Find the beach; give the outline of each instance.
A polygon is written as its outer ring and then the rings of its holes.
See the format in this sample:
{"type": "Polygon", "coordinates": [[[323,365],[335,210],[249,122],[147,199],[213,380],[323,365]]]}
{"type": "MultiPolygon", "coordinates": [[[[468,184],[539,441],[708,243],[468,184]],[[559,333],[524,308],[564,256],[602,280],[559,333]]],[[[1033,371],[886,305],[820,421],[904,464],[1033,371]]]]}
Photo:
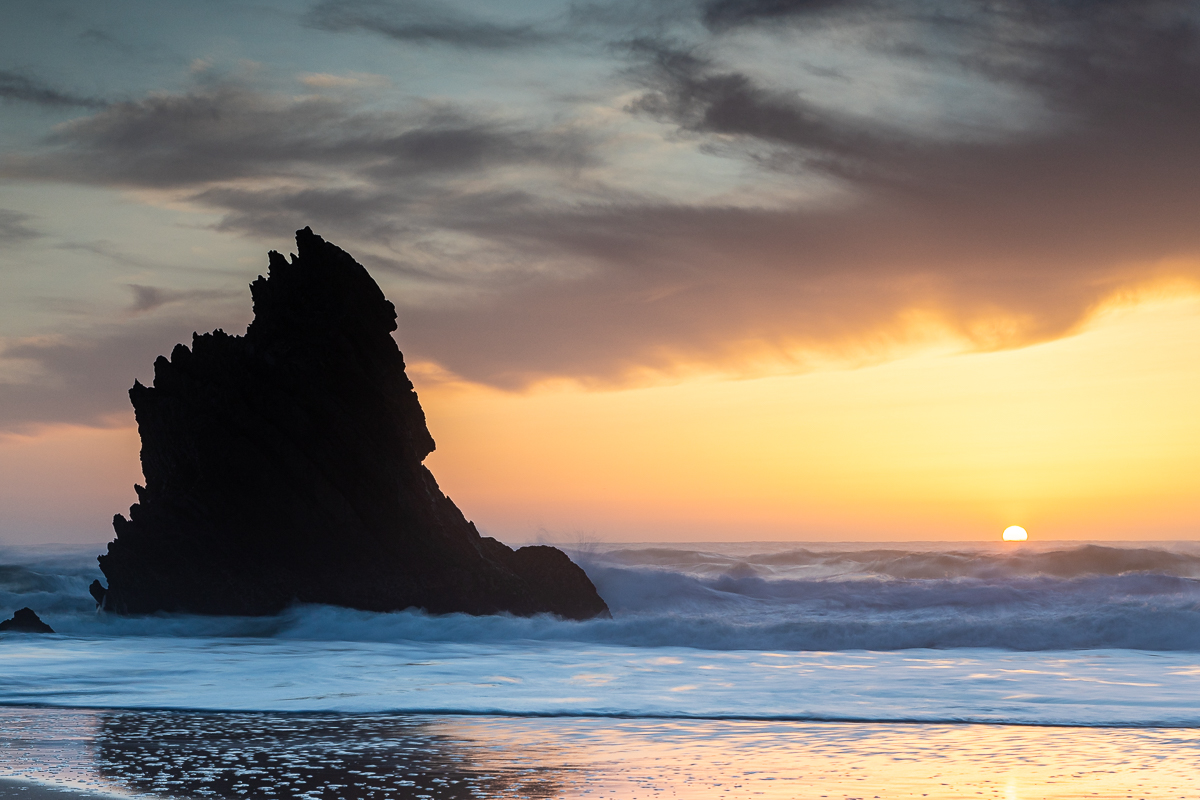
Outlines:
{"type": "Polygon", "coordinates": [[[664,798],[997,798],[1013,800],[1084,798],[1193,798],[1200,789],[1195,763],[1200,754],[1200,731],[1193,729],[1072,728],[1032,726],[553,718],[478,716],[230,714],[169,711],[84,711],[60,709],[5,709],[0,715],[4,735],[0,773],[27,781],[0,783],[0,797],[49,798],[71,791],[90,796],[333,798],[664,798]]]}
{"type": "Polygon", "coordinates": [[[49,798],[45,792],[166,798],[686,798],[1190,798],[1200,795],[1200,553],[1190,544],[1046,543],[1006,548],[974,543],[811,544],[739,543],[597,545],[573,551],[614,611],[612,619],[376,613],[303,605],[269,617],[123,616],[97,612],[85,589],[97,572],[89,547],[5,548],[0,603],[35,608],[56,634],[0,633],[0,797],[49,798]]]}

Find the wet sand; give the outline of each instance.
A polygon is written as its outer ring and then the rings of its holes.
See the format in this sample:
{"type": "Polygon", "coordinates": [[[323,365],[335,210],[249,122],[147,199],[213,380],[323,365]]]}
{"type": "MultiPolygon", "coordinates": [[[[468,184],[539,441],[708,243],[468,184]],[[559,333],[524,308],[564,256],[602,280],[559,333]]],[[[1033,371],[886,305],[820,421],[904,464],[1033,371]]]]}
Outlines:
{"type": "Polygon", "coordinates": [[[63,789],[78,789],[77,797],[274,798],[278,800],[371,800],[379,798],[574,798],[823,798],[841,800],[888,798],[1035,800],[1194,798],[1200,796],[1200,729],[1066,728],[1008,726],[686,720],[118,711],[0,708],[0,774],[63,788],[42,788],[6,781],[0,784],[0,798],[64,799],[63,789]]]}
{"type": "Polygon", "coordinates": [[[90,793],[71,788],[52,786],[37,783],[7,779],[0,779],[0,800],[114,800],[114,795],[90,793]]]}

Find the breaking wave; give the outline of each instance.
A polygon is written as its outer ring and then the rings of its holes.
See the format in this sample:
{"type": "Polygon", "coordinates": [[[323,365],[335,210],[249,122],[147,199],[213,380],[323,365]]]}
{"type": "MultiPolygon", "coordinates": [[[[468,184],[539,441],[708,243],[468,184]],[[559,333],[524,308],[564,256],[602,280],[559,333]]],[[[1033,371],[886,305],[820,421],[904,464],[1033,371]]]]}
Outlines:
{"type": "Polygon", "coordinates": [[[994,648],[1022,651],[1108,649],[1200,652],[1200,552],[1183,545],[1125,547],[1095,544],[1004,550],[973,545],[880,547],[837,545],[819,548],[780,545],[705,545],[697,546],[597,547],[573,551],[611,608],[615,619],[572,623],[552,618],[433,616],[414,611],[380,614],[328,607],[300,606],[270,618],[221,618],[172,615],[126,618],[96,613],[86,587],[97,576],[93,548],[10,548],[0,552],[0,601],[7,610],[30,605],[61,634],[84,636],[262,637],[296,640],[388,642],[399,641],[506,643],[521,641],[563,641],[643,647],[678,646],[710,650],[764,650],[807,651],[994,648]]]}

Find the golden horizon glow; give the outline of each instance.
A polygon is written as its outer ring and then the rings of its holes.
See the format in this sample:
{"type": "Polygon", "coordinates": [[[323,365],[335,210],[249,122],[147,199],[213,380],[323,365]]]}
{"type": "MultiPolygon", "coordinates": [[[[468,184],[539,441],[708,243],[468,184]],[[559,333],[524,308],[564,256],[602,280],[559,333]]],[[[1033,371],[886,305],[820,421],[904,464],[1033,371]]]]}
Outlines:
{"type": "MultiPolygon", "coordinates": [[[[1018,350],[960,355],[922,353],[870,367],[743,380],[697,378],[668,386],[598,392],[562,385],[519,394],[412,373],[438,447],[426,462],[444,490],[485,533],[508,541],[899,540],[990,540],[1015,518],[1036,529],[1039,539],[1200,539],[1200,422],[1192,398],[1200,395],[1200,294],[1188,294],[1105,310],[1079,335],[1018,350]]],[[[130,484],[139,479],[135,430],[59,426],[0,440],[0,541],[102,540],[110,535],[109,519],[136,500],[130,484]]]]}
{"type": "Polygon", "coordinates": [[[1002,537],[1003,541],[1012,542],[1026,541],[1028,538],[1028,533],[1023,527],[1017,526],[1010,526],[1003,531],[1002,537]]]}
{"type": "Polygon", "coordinates": [[[1200,497],[1192,477],[1200,467],[1200,422],[1191,400],[1200,393],[1200,295],[1188,294],[1105,308],[1079,335],[1016,350],[958,355],[928,353],[865,368],[735,381],[700,378],[669,386],[602,392],[560,386],[519,395],[475,386],[417,383],[438,447],[428,463],[445,490],[481,528],[503,538],[666,540],[806,539],[989,540],[1015,517],[1037,527],[1041,541],[1066,538],[1194,538],[1200,530],[1200,497]]]}

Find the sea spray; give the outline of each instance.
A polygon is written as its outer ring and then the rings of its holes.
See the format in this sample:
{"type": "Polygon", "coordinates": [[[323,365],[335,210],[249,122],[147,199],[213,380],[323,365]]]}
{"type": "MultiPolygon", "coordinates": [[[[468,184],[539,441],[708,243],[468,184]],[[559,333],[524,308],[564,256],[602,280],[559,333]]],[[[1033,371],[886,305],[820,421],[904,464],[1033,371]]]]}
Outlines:
{"type": "Polygon", "coordinates": [[[1086,725],[1200,725],[1200,593],[1194,545],[1040,545],[1007,550],[978,545],[755,545],[599,546],[577,556],[615,614],[612,620],[567,621],[553,617],[430,615],[414,609],[387,614],[301,604],[269,617],[231,617],[166,614],[127,617],[98,612],[85,589],[95,575],[94,547],[0,549],[0,600],[12,609],[30,605],[59,632],[53,635],[0,634],[5,670],[0,703],[125,708],[202,708],[216,710],[419,712],[806,719],[1005,722],[1086,725]]]}
{"type": "Polygon", "coordinates": [[[7,608],[32,607],[60,632],[81,636],[244,636],[367,642],[431,641],[464,642],[564,641],[642,647],[685,647],[716,650],[883,650],[980,647],[1020,650],[1126,649],[1200,652],[1200,554],[1182,547],[1060,545],[1012,552],[962,544],[880,548],[876,545],[807,547],[788,545],[707,545],[700,546],[610,547],[576,555],[614,612],[614,619],[573,622],[550,617],[428,615],[416,610],[382,614],[323,606],[295,606],[270,617],[220,617],[165,614],[126,618],[97,612],[85,588],[97,573],[86,548],[9,548],[0,552],[0,602],[7,608]]]}

